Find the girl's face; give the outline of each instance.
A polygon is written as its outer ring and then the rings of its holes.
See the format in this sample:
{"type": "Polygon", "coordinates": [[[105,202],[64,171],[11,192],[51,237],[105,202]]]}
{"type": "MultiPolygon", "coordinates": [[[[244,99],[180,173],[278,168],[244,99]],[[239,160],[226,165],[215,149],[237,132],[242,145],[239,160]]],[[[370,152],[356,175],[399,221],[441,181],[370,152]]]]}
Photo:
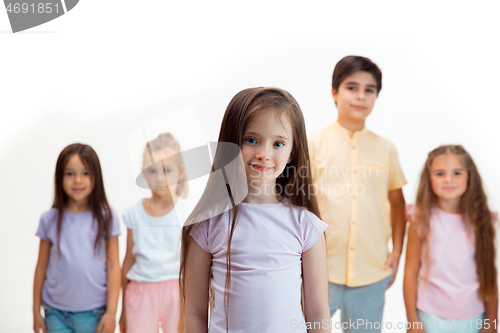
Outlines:
{"type": "Polygon", "coordinates": [[[337,106],[339,117],[352,122],[364,121],[371,112],[375,103],[377,96],[377,87],[376,82],[372,74],[363,71],[359,71],[350,75],[343,80],[339,86],[338,91],[332,90],[332,94],[337,106]]]}
{"type": "Polygon", "coordinates": [[[448,201],[457,201],[465,192],[467,188],[468,176],[467,170],[462,160],[457,155],[451,154],[444,154],[435,158],[431,165],[430,173],[432,190],[439,200],[448,201]]]}
{"type": "Polygon", "coordinates": [[[152,151],[153,159],[157,162],[149,166],[143,170],[144,176],[148,183],[149,187],[154,195],[161,196],[175,194],[176,192],[178,181],[183,171],[179,169],[178,165],[175,158],[166,158],[177,153],[171,148],[166,148],[160,151],[152,151]]]}
{"type": "Polygon", "coordinates": [[[72,154],[69,158],[64,170],[63,179],[63,190],[68,196],[69,200],[75,203],[81,203],[88,200],[88,196],[92,193],[94,186],[93,179],[90,170],[81,160],[78,154],[72,154]]]}
{"type": "Polygon", "coordinates": [[[242,155],[245,166],[247,181],[262,184],[275,183],[277,178],[283,171],[287,163],[291,161],[291,154],[293,146],[293,134],[290,122],[286,116],[280,120],[275,112],[270,111],[259,115],[248,125],[244,133],[241,148],[242,155]]]}

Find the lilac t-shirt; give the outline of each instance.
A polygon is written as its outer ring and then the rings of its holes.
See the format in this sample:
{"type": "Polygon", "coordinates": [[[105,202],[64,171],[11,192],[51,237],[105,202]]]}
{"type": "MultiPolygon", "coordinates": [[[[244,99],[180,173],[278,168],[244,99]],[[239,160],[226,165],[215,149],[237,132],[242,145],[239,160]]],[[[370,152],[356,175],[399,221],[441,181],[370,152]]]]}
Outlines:
{"type": "Polygon", "coordinates": [[[473,229],[468,229],[463,220],[462,215],[448,213],[438,208],[434,208],[430,220],[430,229],[428,237],[429,256],[427,261],[425,254],[427,244],[422,245],[421,265],[417,290],[417,309],[446,319],[468,319],[480,315],[485,311],[484,302],[479,296],[479,281],[476,268],[475,255],[475,234],[473,229]]]}
{"type": "MultiPolygon", "coordinates": [[[[257,204],[239,203],[238,218],[232,241],[231,252],[232,273],[231,278],[231,295],[229,303],[229,331],[233,333],[242,332],[270,332],[274,333],[289,332],[307,332],[296,328],[305,323],[301,308],[302,253],[311,248],[327,227],[317,216],[305,209],[282,204],[257,204]]],[[[212,273],[211,282],[215,290],[215,305],[211,312],[209,333],[226,332],[224,305],[224,296],[226,273],[227,234],[229,220],[227,212],[214,218],[195,224],[190,234],[205,251],[212,254],[212,273]]]]}
{"type": "MultiPolygon", "coordinates": [[[[93,221],[93,215],[91,210],[81,213],[74,213],[64,212],[60,240],[60,256],[57,244],[57,210],[53,208],[41,216],[40,223],[36,235],[46,241],[51,242],[50,255],[45,280],[42,291],[42,300],[48,305],[57,309],[69,311],[85,311],[97,308],[107,304],[107,281],[106,248],[104,239],[102,239],[98,250],[94,252],[94,244],[98,229],[97,221],[93,221]]],[[[108,237],[118,236],[120,232],[119,222],[114,211],[112,211],[112,223],[108,237]]]]}

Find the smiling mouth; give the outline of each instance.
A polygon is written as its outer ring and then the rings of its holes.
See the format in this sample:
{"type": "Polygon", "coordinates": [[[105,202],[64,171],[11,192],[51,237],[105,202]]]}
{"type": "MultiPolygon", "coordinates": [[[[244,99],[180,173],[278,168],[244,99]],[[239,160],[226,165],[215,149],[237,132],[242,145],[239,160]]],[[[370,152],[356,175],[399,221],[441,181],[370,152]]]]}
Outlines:
{"type": "Polygon", "coordinates": [[[271,167],[268,167],[260,165],[255,164],[251,164],[250,162],[250,166],[255,169],[262,172],[268,171],[274,168],[271,167]]]}

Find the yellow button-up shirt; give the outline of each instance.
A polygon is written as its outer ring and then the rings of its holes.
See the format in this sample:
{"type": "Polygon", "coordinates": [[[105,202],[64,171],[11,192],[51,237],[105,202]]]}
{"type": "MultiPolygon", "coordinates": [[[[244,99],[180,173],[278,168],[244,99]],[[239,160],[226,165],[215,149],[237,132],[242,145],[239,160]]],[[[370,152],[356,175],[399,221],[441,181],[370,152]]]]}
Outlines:
{"type": "Polygon", "coordinates": [[[399,163],[396,149],[394,144],[364,128],[353,133],[336,122],[309,137],[309,146],[314,186],[310,192],[316,193],[322,220],[329,225],[326,234],[329,281],[353,287],[371,284],[381,280],[391,274],[391,269],[383,269],[388,255],[387,245],[390,235],[390,217],[388,203],[388,191],[400,189],[406,182],[399,163]]]}

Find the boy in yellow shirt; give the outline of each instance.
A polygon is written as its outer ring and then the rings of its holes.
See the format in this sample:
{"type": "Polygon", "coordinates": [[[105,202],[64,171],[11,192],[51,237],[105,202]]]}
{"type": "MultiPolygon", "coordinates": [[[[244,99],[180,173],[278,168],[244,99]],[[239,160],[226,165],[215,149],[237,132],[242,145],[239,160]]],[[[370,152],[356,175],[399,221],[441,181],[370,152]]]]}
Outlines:
{"type": "Polygon", "coordinates": [[[381,332],[385,290],[394,282],[403,245],[406,223],[404,211],[405,203],[402,187],[406,182],[399,163],[396,149],[394,144],[366,129],[365,120],[371,112],[382,86],[382,75],[379,68],[368,57],[348,56],[338,62],[333,73],[332,94],[338,110],[338,121],[308,137],[314,184],[322,220],[330,225],[327,240],[330,298],[330,316],[340,309],[343,332],[381,332]],[[387,246],[392,229],[393,252],[389,253],[387,246]]]}

